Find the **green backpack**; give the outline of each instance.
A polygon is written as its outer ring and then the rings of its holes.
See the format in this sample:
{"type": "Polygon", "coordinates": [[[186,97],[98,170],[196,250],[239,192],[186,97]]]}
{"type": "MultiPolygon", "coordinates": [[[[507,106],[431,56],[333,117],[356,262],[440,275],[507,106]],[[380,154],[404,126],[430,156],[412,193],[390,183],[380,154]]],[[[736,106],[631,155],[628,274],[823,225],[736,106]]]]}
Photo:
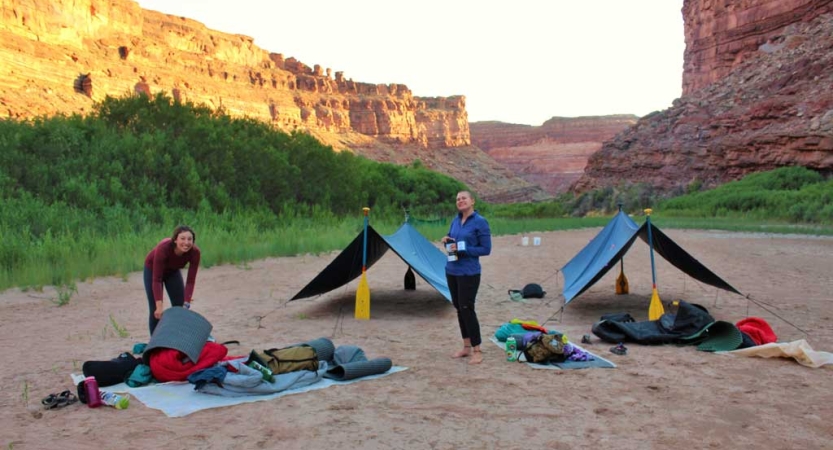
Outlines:
{"type": "Polygon", "coordinates": [[[556,362],[561,362],[565,361],[567,357],[564,353],[565,340],[563,334],[544,334],[542,333],[530,341],[523,350],[527,362],[537,363],[556,362]]]}
{"type": "Polygon", "coordinates": [[[312,347],[307,345],[301,345],[278,349],[276,348],[261,351],[253,350],[252,351],[247,362],[254,361],[271,370],[273,375],[277,375],[302,370],[317,371],[319,366],[316,350],[312,347]]]}

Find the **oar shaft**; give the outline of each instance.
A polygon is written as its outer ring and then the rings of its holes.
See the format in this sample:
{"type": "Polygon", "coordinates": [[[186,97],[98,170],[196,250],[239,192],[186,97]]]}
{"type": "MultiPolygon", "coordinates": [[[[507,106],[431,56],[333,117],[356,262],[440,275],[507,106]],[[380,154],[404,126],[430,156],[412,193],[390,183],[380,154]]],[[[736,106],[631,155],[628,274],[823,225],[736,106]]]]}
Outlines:
{"type": "Polygon", "coordinates": [[[652,227],[650,217],[651,216],[647,214],[648,242],[649,240],[650,257],[652,273],[652,280],[653,288],[656,289],[656,276],[654,256],[652,237],[652,227]]]}
{"type": "Polygon", "coordinates": [[[364,273],[366,270],[367,248],[367,236],[368,220],[368,216],[370,209],[366,207],[362,209],[364,214],[363,237],[363,247],[362,272],[364,273]]]}

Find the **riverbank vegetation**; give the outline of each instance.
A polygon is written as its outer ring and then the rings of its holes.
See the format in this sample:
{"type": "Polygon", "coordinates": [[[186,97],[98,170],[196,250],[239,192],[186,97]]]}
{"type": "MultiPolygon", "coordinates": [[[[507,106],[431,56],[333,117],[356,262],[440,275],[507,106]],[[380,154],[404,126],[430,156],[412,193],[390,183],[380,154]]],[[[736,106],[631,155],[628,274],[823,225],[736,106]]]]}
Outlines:
{"type": "MultiPolygon", "coordinates": [[[[371,206],[371,223],[379,233],[392,233],[409,215],[413,224],[430,240],[441,238],[455,212],[454,196],[465,184],[424,168],[417,160],[410,167],[379,163],[345,152],[337,152],[304,133],[284,133],[251,119],[233,118],[202,106],[177,102],[161,94],[151,98],[136,96],[102,101],[89,116],[60,116],[24,121],[0,121],[0,291],[13,286],[37,289],[45,285],[72,286],[75,281],[101,276],[122,276],[140,270],[146,252],[178,224],[188,224],[197,231],[197,244],[204,249],[202,265],[239,264],[264,257],[326,252],[342,248],[362,229],[361,207],[371,206]]],[[[566,194],[548,202],[507,205],[477,203],[496,235],[602,226],[621,204],[625,211],[639,216],[645,207],[654,207],[656,220],[665,227],[718,228],[732,230],[829,234],[833,220],[833,182],[804,168],[784,168],[705,191],[694,182],[684,194],[667,200],[648,186],[611,188],[575,196],[566,194]]]]}

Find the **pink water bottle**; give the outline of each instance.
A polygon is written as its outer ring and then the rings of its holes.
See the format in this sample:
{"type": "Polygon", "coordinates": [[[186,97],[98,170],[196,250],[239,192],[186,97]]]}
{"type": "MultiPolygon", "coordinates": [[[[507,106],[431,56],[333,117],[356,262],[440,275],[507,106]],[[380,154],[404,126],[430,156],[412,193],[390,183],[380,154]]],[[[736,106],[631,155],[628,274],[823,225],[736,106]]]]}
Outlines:
{"type": "Polygon", "coordinates": [[[87,403],[90,408],[100,407],[103,404],[101,398],[99,387],[95,378],[91,376],[84,379],[84,384],[87,395],[87,403]]]}

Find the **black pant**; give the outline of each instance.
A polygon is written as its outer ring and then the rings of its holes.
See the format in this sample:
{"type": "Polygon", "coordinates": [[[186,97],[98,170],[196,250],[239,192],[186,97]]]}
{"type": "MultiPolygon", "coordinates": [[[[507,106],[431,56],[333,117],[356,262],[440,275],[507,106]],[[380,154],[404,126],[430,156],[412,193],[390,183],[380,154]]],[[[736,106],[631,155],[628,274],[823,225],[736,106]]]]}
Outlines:
{"type": "MultiPolygon", "coordinates": [[[[167,292],[172,305],[181,307],[184,303],[184,282],[180,271],[176,270],[163,278],[162,282],[167,292]]],[[[158,323],[154,315],[156,307],[152,287],[152,269],[144,267],[144,284],[149,306],[149,327],[151,336],[158,323]]]]}
{"type": "Polygon", "coordinates": [[[470,339],[472,346],[478,346],[482,343],[481,338],[479,322],[475,310],[475,302],[481,279],[481,275],[457,276],[446,274],[446,276],[453,304],[457,311],[457,315],[461,334],[463,339],[470,339]]]}

